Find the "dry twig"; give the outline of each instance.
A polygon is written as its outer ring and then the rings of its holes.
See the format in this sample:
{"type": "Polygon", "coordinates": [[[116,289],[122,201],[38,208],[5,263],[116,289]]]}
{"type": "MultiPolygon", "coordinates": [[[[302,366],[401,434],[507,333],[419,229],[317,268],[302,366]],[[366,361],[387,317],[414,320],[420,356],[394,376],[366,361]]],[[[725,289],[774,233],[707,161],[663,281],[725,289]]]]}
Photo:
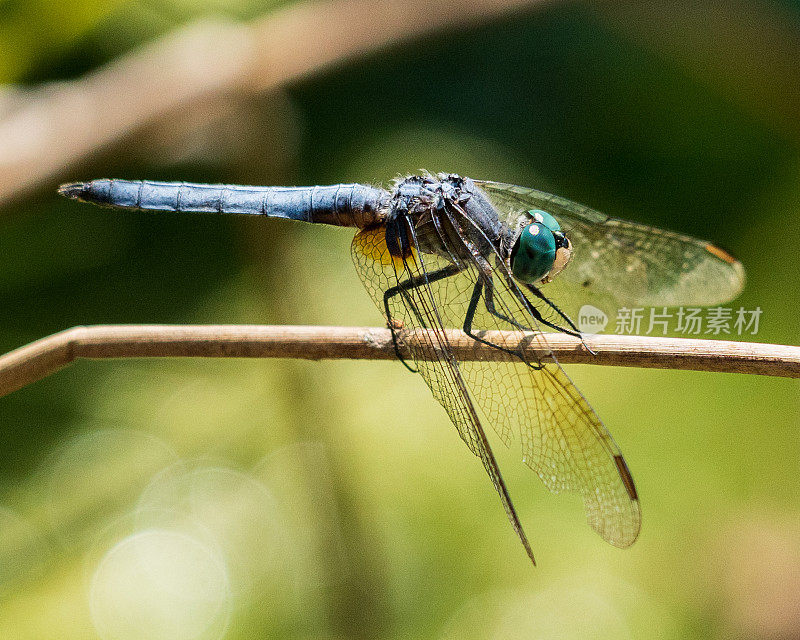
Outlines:
{"type": "MultiPolygon", "coordinates": [[[[58,371],[77,359],[142,358],[161,357],[214,357],[395,360],[389,329],[376,328],[302,326],[222,325],[99,325],[72,328],[34,342],[0,357],[0,396],[8,394],[58,371]]],[[[559,362],[618,366],[743,373],[799,378],[800,374],[800,347],[758,343],[611,335],[598,335],[586,339],[594,354],[588,353],[577,338],[552,332],[547,339],[559,362]]],[[[449,341],[460,360],[504,360],[508,355],[473,340],[460,331],[450,330],[449,341]]],[[[408,344],[417,338],[413,332],[404,334],[403,339],[408,344]]],[[[523,346],[535,353],[537,348],[524,338],[523,346]]]]}

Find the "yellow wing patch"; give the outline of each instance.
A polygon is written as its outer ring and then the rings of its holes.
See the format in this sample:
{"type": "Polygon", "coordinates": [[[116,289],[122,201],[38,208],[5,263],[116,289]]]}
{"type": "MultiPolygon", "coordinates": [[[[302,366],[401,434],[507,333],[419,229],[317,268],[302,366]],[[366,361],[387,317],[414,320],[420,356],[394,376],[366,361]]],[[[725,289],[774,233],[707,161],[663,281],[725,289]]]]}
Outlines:
{"type": "Polygon", "coordinates": [[[405,269],[405,262],[411,266],[415,266],[417,262],[416,250],[412,247],[410,256],[406,257],[405,260],[401,257],[392,255],[386,243],[386,229],[383,225],[362,230],[357,233],[353,242],[353,250],[364,256],[370,260],[382,266],[387,266],[394,264],[395,269],[400,272],[405,269]]]}

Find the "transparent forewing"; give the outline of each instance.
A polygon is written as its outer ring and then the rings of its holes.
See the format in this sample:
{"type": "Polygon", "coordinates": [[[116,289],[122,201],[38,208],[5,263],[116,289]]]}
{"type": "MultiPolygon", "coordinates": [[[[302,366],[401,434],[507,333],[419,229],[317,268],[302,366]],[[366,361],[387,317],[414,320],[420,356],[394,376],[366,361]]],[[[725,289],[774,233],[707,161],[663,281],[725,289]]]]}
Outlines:
{"type": "MultiPolygon", "coordinates": [[[[376,260],[382,241],[374,232],[360,232],[353,242],[353,256],[365,285],[383,310],[383,292],[401,280],[420,275],[422,262],[429,277],[424,294],[414,289],[405,301],[402,295],[394,296],[390,302],[392,321],[402,321],[404,328],[417,328],[428,323],[426,313],[414,309],[427,299],[436,306],[437,323],[450,328],[463,329],[477,282],[482,282],[482,293],[472,320],[472,331],[505,330],[504,338],[496,346],[516,353],[522,343],[533,343],[542,355],[534,362],[510,355],[507,362],[476,361],[453,363],[472,398],[507,446],[515,436],[520,438],[525,462],[552,492],[572,491],[582,495],[590,525],[609,543],[622,547],[630,546],[637,537],[641,521],[638,501],[632,479],[620,451],[595,413],[553,357],[542,334],[523,332],[496,316],[503,315],[533,332],[539,330],[534,319],[515,296],[501,264],[495,264],[488,282],[494,291],[493,300],[497,315],[490,313],[486,303],[486,278],[474,264],[449,277],[436,280],[434,274],[451,265],[447,260],[429,255],[417,256],[399,268],[388,259],[376,260]]],[[[455,403],[453,385],[441,360],[431,363],[425,361],[438,346],[430,345],[413,353],[420,371],[437,399],[444,405],[462,437],[473,452],[482,457],[481,438],[476,436],[473,423],[463,418],[455,403]]]]}
{"type": "MultiPolygon", "coordinates": [[[[469,394],[459,366],[448,343],[444,324],[438,310],[436,297],[428,284],[423,285],[393,296],[388,301],[392,324],[407,329],[433,329],[422,334],[427,338],[411,348],[413,357],[421,374],[438,402],[442,405],[464,441],[473,453],[480,458],[498,493],[508,517],[531,559],[535,563],[532,550],[524,532],[469,394]]],[[[404,260],[392,258],[386,245],[384,227],[360,231],[352,242],[352,254],[357,270],[365,287],[385,316],[384,293],[413,278],[424,278],[442,265],[431,257],[430,264],[416,252],[404,260]]]]}
{"type": "Polygon", "coordinates": [[[552,214],[560,223],[573,245],[573,260],[547,287],[551,296],[569,306],[582,302],[598,300],[623,305],[659,306],[716,305],[730,301],[740,293],[744,284],[744,271],[741,263],[722,250],[707,242],[684,235],[610,217],[588,207],[537,190],[503,183],[476,181],[477,185],[487,194],[497,210],[501,220],[512,226],[516,225],[520,214],[532,209],[542,209],[552,214]]]}

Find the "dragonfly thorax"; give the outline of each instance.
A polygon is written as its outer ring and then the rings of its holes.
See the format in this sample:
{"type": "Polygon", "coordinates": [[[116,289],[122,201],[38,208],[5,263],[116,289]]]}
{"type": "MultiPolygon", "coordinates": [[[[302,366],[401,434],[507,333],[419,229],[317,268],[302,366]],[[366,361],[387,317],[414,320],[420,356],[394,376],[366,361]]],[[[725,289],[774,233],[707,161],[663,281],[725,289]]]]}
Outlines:
{"type": "Polygon", "coordinates": [[[410,176],[398,182],[392,194],[386,226],[386,239],[389,250],[396,257],[407,257],[415,245],[421,252],[458,260],[468,259],[473,250],[486,257],[492,254],[499,245],[502,227],[496,211],[488,199],[475,185],[471,179],[452,174],[440,174],[436,176],[426,175],[410,176]]]}

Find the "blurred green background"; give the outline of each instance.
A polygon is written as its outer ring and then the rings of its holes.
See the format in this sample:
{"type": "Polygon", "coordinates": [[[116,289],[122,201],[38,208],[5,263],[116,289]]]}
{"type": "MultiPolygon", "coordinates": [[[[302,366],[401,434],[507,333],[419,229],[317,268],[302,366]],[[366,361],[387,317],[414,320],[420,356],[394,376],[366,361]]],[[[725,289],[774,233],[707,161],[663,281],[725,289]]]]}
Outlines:
{"type": "MultiPolygon", "coordinates": [[[[419,378],[395,363],[211,360],[84,362],[0,400],[0,638],[411,638],[452,639],[800,637],[800,388],[796,381],[739,375],[582,367],[568,368],[624,450],[642,498],[644,524],[640,540],[625,552],[608,546],[588,528],[576,496],[554,496],[496,439],[496,451],[541,566],[531,568],[489,482],[419,378]]],[[[352,231],[262,220],[111,212],[60,200],[54,194],[57,183],[100,176],[265,184],[379,183],[424,168],[539,187],[619,216],[712,239],[743,260],[749,283],[735,305],[763,309],[758,341],[797,344],[800,224],[800,2],[776,2],[548,2],[376,48],[277,88],[234,101],[226,117],[207,118],[199,104],[63,167],[0,207],[0,348],[3,352],[70,326],[103,323],[267,323],[381,326],[382,319],[362,289],[348,256],[352,231]]],[[[75,79],[198,18],[214,16],[245,22],[288,8],[284,3],[208,0],[0,0],[0,99],[75,79]]],[[[0,100],[0,134],[11,109],[0,100]]],[[[33,121],[20,140],[41,134],[33,121]]]]}

